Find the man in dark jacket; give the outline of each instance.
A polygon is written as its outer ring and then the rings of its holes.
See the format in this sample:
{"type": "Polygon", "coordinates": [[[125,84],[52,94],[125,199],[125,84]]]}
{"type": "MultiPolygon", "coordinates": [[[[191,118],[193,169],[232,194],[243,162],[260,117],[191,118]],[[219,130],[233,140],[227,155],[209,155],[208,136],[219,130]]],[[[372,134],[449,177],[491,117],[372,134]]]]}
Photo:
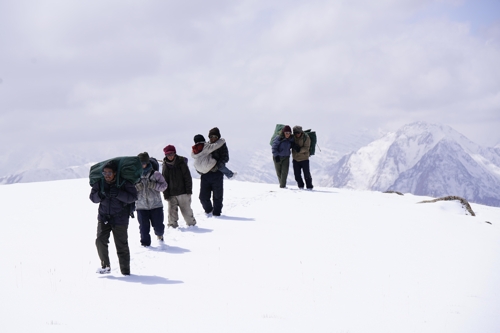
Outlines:
{"type": "Polygon", "coordinates": [[[299,189],[304,189],[304,184],[309,191],[313,189],[312,179],[310,171],[310,167],[309,160],[310,155],[309,151],[311,143],[311,140],[307,134],[303,131],[301,126],[293,126],[294,143],[292,146],[293,167],[295,178],[299,189]],[[305,173],[304,174],[304,181],[302,178],[301,172],[305,173]]]}
{"type": "MultiPolygon", "coordinates": [[[[229,162],[229,154],[227,144],[223,144],[223,145],[212,153],[212,157],[217,161],[216,168],[221,172],[229,179],[234,179],[238,172],[234,172],[225,165],[229,162]]],[[[210,143],[214,143],[218,141],[221,137],[220,131],[216,126],[209,131],[209,139],[210,143]]]]}
{"type": "Polygon", "coordinates": [[[117,166],[111,161],[106,164],[103,169],[103,180],[95,183],[92,187],[90,195],[90,200],[95,203],[99,203],[98,214],[98,221],[96,243],[98,254],[101,261],[101,267],[96,272],[103,274],[111,272],[108,249],[110,233],[112,232],[119,260],[120,270],[123,275],[130,275],[130,253],[128,245],[128,235],[127,231],[128,227],[130,210],[130,204],[136,201],[138,197],[137,191],[134,185],[126,181],[119,189],[116,184],[116,180],[117,166]]]}
{"type": "Polygon", "coordinates": [[[180,208],[182,214],[185,221],[188,226],[193,226],[197,224],[191,207],[192,187],[192,177],[187,164],[187,158],[177,155],[176,152],[175,146],[169,145],[164,148],[165,157],[162,166],[162,174],[168,185],[167,189],[163,192],[164,198],[168,203],[168,226],[174,228],[178,228],[178,209],[180,208]]]}

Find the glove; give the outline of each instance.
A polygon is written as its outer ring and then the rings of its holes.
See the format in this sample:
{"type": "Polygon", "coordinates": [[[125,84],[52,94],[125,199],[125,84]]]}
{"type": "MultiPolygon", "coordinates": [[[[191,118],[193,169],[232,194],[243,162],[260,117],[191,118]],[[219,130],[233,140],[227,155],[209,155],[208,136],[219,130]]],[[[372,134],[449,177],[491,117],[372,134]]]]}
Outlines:
{"type": "Polygon", "coordinates": [[[156,182],[148,182],[148,188],[153,189],[157,188],[156,187],[156,182]]]}
{"type": "Polygon", "coordinates": [[[143,186],[142,182],[137,183],[136,186],[135,184],[136,190],[140,191],[144,188],[144,184],[143,186]]]}
{"type": "Polygon", "coordinates": [[[294,143],[293,148],[296,152],[300,152],[301,147],[297,144],[295,144],[294,143]]]}
{"type": "Polygon", "coordinates": [[[170,197],[165,197],[163,198],[167,201],[170,201],[170,197]]]}
{"type": "Polygon", "coordinates": [[[113,186],[112,188],[111,186],[109,193],[109,197],[117,197],[119,191],[117,187],[113,186]]]}
{"type": "Polygon", "coordinates": [[[275,162],[278,163],[280,162],[280,156],[275,156],[274,159],[275,162]]]}

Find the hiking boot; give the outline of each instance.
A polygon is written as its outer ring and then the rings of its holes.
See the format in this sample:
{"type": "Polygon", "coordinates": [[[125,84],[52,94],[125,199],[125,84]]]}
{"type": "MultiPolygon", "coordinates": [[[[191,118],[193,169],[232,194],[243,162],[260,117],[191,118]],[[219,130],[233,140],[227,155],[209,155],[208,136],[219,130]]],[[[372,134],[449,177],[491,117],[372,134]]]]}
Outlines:
{"type": "Polygon", "coordinates": [[[171,223],[173,224],[170,223],[166,225],[168,226],[166,227],[170,227],[176,229],[174,228],[178,228],[178,224],[177,223],[175,224],[171,223]]]}
{"type": "Polygon", "coordinates": [[[161,242],[165,241],[164,240],[163,235],[161,236],[157,235],[157,240],[161,242]]]}
{"type": "Polygon", "coordinates": [[[206,217],[212,217],[213,215],[213,211],[209,211],[211,212],[205,212],[206,217]]]}
{"type": "Polygon", "coordinates": [[[101,267],[97,269],[96,273],[103,274],[108,274],[112,271],[111,270],[109,266],[104,266],[106,267],[101,267]]]}

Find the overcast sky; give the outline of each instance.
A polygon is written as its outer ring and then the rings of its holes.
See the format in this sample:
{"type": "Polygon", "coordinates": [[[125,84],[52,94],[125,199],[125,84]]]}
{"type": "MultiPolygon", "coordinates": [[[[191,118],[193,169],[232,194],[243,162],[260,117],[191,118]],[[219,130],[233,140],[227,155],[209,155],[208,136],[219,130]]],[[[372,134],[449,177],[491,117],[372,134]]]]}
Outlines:
{"type": "Polygon", "coordinates": [[[480,145],[493,146],[500,142],[500,0],[330,0],[243,0],[182,1],[158,0],[126,1],[17,0],[0,2],[0,126],[2,151],[21,145],[40,147],[63,145],[97,147],[112,141],[124,142],[128,140],[191,145],[192,137],[198,133],[206,135],[211,127],[219,126],[223,135],[250,148],[262,140],[267,143],[276,123],[298,124],[325,133],[341,134],[359,128],[374,130],[396,130],[402,125],[418,120],[448,124],[480,145]]]}

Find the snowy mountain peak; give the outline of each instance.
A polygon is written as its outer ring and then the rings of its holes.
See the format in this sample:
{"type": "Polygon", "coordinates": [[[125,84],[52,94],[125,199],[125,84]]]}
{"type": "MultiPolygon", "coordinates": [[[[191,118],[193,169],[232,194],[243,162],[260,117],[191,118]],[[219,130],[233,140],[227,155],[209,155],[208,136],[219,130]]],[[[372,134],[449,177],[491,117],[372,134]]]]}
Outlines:
{"type": "Polygon", "coordinates": [[[481,147],[450,127],[445,125],[422,122],[415,122],[404,126],[394,133],[390,133],[340,160],[332,169],[334,186],[356,189],[365,189],[383,191],[388,189],[422,195],[438,196],[443,195],[461,195],[466,196],[468,200],[494,205],[500,204],[500,195],[497,190],[500,186],[500,153],[497,149],[481,147]]]}

